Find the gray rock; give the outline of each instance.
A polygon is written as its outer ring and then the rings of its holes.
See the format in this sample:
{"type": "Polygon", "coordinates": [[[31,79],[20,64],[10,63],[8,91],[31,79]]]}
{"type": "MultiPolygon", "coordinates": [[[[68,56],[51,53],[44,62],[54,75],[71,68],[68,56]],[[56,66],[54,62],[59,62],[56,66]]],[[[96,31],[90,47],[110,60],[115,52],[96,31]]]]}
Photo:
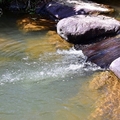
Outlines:
{"type": "MultiPolygon", "coordinates": [[[[111,72],[112,70],[116,76],[120,79],[120,57],[116,59],[111,63],[111,64],[109,68],[110,68],[111,72]]],[[[119,52],[119,51],[118,50],[118,52],[119,52]]]]}
{"type": "Polygon", "coordinates": [[[101,15],[93,16],[77,15],[71,17],[65,18],[59,21],[57,25],[57,33],[63,38],[69,42],[75,44],[86,44],[94,42],[99,39],[102,38],[110,36],[114,36],[114,35],[119,33],[120,31],[120,22],[116,20],[113,18],[101,15]]]}

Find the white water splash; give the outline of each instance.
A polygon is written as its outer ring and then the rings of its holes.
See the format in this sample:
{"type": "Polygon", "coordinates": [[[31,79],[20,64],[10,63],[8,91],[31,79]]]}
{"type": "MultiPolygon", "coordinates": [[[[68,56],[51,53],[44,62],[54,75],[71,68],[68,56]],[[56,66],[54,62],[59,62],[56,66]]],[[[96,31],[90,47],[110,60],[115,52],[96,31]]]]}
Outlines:
{"type": "Polygon", "coordinates": [[[72,48],[69,50],[57,50],[57,52],[55,53],[45,53],[44,55],[40,56],[39,60],[34,61],[30,61],[28,57],[25,57],[28,59],[23,58],[23,60],[14,62],[14,64],[11,60],[9,63],[5,63],[8,65],[2,68],[4,69],[0,71],[1,78],[0,82],[1,84],[8,83],[13,83],[19,81],[26,82],[30,82],[47,81],[48,83],[51,81],[66,78],[72,76],[78,75],[81,76],[85,76],[91,72],[98,71],[96,70],[101,70],[101,68],[94,64],[92,64],[88,62],[86,62],[86,58],[83,54],[82,51],[78,51],[72,48]]]}

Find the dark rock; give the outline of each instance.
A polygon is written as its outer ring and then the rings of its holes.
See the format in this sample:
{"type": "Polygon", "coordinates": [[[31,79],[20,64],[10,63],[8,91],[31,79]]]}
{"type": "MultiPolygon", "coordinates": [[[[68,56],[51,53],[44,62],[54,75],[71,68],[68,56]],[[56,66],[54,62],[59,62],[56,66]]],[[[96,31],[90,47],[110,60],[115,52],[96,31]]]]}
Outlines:
{"type": "Polygon", "coordinates": [[[103,68],[109,68],[109,66],[113,61],[119,57],[120,57],[120,37],[116,38],[114,37],[112,38],[111,38],[101,41],[100,42],[89,45],[82,48],[81,48],[83,52],[84,55],[87,56],[87,61],[90,61],[94,63],[103,68]]]}
{"type": "Polygon", "coordinates": [[[107,13],[112,11],[114,10],[108,7],[109,6],[101,5],[96,3],[90,2],[87,1],[87,2],[75,0],[73,2],[72,0],[70,1],[57,0],[53,0],[52,2],[45,3],[47,4],[41,9],[41,6],[36,9],[37,14],[41,14],[41,10],[42,12],[44,8],[44,12],[45,11],[44,13],[49,15],[55,19],[59,20],[67,17],[75,15],[82,14],[87,15],[85,14],[100,13],[104,13],[108,12],[107,13]]]}
{"type": "Polygon", "coordinates": [[[120,57],[116,59],[110,64],[110,67],[109,67],[111,71],[113,71],[116,76],[120,79],[120,57]]]}
{"type": "Polygon", "coordinates": [[[77,15],[76,15],[71,17],[65,18],[59,21],[57,25],[57,33],[63,38],[69,42],[75,44],[86,44],[94,42],[97,40],[103,39],[105,37],[117,35],[120,30],[120,22],[114,19],[114,18],[108,17],[101,15],[93,16],[77,15]]]}
{"type": "Polygon", "coordinates": [[[78,13],[74,10],[74,8],[73,7],[61,4],[57,2],[51,2],[47,4],[46,8],[49,13],[55,17],[55,18],[60,19],[75,15],[76,14],[78,13]]]}

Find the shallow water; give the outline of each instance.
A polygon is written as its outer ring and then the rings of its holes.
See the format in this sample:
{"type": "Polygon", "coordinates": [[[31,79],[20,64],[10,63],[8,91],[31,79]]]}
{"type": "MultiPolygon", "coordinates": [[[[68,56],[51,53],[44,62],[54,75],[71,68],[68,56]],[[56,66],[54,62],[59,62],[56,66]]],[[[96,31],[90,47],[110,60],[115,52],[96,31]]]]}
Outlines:
{"type": "Polygon", "coordinates": [[[93,108],[91,106],[94,100],[90,96],[90,94],[87,89],[85,89],[88,84],[87,83],[92,73],[100,69],[95,65],[89,63],[85,63],[85,57],[81,51],[77,51],[72,48],[69,50],[64,50],[56,49],[56,45],[50,44],[49,40],[52,39],[52,35],[46,36],[49,30],[33,31],[26,32],[20,29],[17,25],[17,21],[19,18],[12,17],[8,17],[4,15],[0,19],[0,120],[15,120],[13,119],[22,120],[34,120],[32,119],[39,120],[72,120],[85,119],[90,113],[93,108]],[[82,87],[84,82],[86,83],[85,87],[82,87]],[[79,96],[77,98],[79,91],[81,91],[79,96]],[[77,102],[81,100],[81,102],[77,102]]]}
{"type": "MultiPolygon", "coordinates": [[[[94,109],[94,102],[99,98],[98,92],[89,90],[88,85],[91,78],[93,74],[101,70],[100,68],[93,64],[85,62],[86,58],[81,51],[77,51],[72,48],[68,49],[61,49],[61,41],[57,34],[53,34],[47,35],[51,29],[45,29],[33,31],[33,29],[29,31],[30,30],[25,31],[19,27],[18,22],[21,18],[13,16],[3,15],[0,19],[0,120],[35,120],[86,120],[94,109]]],[[[43,28],[42,26],[38,28],[43,28]]]]}

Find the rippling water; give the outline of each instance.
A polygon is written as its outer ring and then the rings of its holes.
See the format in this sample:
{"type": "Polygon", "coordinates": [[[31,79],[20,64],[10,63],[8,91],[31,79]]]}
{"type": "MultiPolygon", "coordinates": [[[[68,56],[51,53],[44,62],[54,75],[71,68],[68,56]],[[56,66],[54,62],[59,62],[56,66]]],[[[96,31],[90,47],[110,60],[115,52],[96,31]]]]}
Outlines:
{"type": "Polygon", "coordinates": [[[68,50],[62,49],[58,49],[54,44],[50,44],[50,39],[59,39],[51,35],[47,36],[48,30],[29,31],[25,32],[25,31],[18,28],[17,21],[22,18],[7,16],[3,15],[0,19],[0,120],[35,120],[86,120],[89,115],[94,108],[93,104],[99,96],[95,91],[90,91],[88,88],[88,83],[93,73],[102,69],[93,64],[85,62],[86,58],[81,51],[77,51],[72,48],[68,50]]]}
{"type": "Polygon", "coordinates": [[[72,48],[69,50],[62,50],[56,49],[56,45],[50,44],[49,39],[55,39],[51,36],[46,36],[48,30],[24,32],[18,28],[17,23],[18,18],[13,17],[9,17],[4,15],[0,19],[0,120],[15,120],[13,119],[22,120],[62,120],[60,119],[67,120],[77,120],[83,118],[90,113],[92,107],[88,108],[92,103],[91,100],[87,100],[90,96],[85,94],[89,92],[81,87],[80,87],[83,83],[87,82],[89,78],[95,71],[99,69],[96,65],[93,65],[89,63],[85,63],[85,57],[81,51],[77,51],[72,48]],[[77,94],[80,90],[81,89],[82,102],[78,102],[77,94]],[[89,103],[82,103],[85,99],[89,103]]]}

